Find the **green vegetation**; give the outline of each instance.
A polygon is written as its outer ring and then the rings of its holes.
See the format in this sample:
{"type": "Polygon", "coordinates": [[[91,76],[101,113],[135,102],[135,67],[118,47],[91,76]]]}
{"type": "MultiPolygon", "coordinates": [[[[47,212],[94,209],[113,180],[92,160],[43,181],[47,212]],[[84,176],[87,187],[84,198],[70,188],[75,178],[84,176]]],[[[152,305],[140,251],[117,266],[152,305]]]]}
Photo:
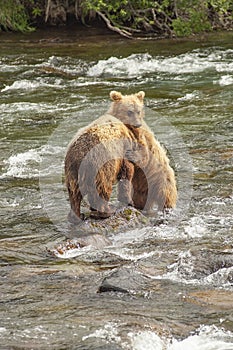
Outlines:
{"type": "Polygon", "coordinates": [[[172,24],[173,29],[176,36],[190,36],[190,35],[212,30],[215,29],[232,29],[233,11],[233,0],[211,0],[207,1],[197,0],[181,0],[176,3],[178,3],[176,18],[173,19],[172,24]]]}
{"type": "Polygon", "coordinates": [[[0,30],[8,30],[24,32],[34,30],[28,25],[29,19],[27,13],[25,10],[25,8],[20,0],[0,0],[0,30]]]}
{"type": "Polygon", "coordinates": [[[0,0],[0,30],[27,31],[32,29],[31,25],[36,27],[41,24],[54,25],[63,25],[72,21],[80,21],[84,24],[89,23],[94,19],[99,19],[105,22],[108,28],[115,31],[124,36],[128,37],[144,35],[148,34],[158,36],[188,36],[199,33],[219,29],[233,29],[233,0],[161,0],[157,1],[147,0],[38,0],[0,0]]]}
{"type": "Polygon", "coordinates": [[[179,37],[189,36],[193,34],[197,34],[203,32],[207,32],[212,30],[212,26],[207,14],[207,10],[206,12],[204,8],[202,11],[194,8],[186,10],[185,17],[179,17],[173,20],[172,22],[172,26],[175,34],[179,37]]]}

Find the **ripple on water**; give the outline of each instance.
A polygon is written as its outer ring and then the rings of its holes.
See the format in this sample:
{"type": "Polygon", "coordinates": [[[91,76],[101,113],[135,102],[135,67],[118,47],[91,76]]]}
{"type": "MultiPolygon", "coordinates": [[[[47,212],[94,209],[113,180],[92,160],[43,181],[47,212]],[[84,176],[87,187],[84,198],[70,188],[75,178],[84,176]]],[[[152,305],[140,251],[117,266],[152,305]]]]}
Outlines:
{"type": "Polygon", "coordinates": [[[191,74],[198,73],[208,70],[209,71],[213,70],[219,72],[226,72],[233,71],[233,65],[231,57],[232,53],[219,49],[214,52],[208,49],[203,50],[197,50],[176,56],[172,57],[154,57],[149,54],[133,54],[125,58],[110,57],[106,60],[101,60],[88,69],[87,76],[100,76],[104,75],[115,76],[119,76],[138,77],[150,73],[164,73],[171,75],[191,74]]]}
{"type": "Polygon", "coordinates": [[[190,250],[179,253],[177,261],[166,267],[168,271],[163,275],[154,278],[168,279],[177,282],[187,284],[207,286],[232,290],[233,282],[233,256],[232,252],[225,253],[207,250],[191,251],[190,250]]]}
{"type": "Polygon", "coordinates": [[[50,82],[46,77],[46,79],[42,78],[39,78],[35,80],[25,80],[14,81],[11,85],[7,85],[0,91],[3,92],[12,91],[14,92],[16,90],[27,90],[25,91],[31,90],[35,90],[47,88],[56,88],[60,89],[65,87],[64,86],[61,79],[55,79],[54,83],[52,85],[50,82]]]}
{"type": "Polygon", "coordinates": [[[108,345],[115,344],[121,345],[122,349],[129,350],[192,350],[232,350],[233,340],[233,333],[225,330],[214,325],[206,326],[208,325],[201,325],[193,334],[182,340],[172,338],[168,338],[149,329],[145,329],[145,330],[128,332],[126,336],[123,336],[120,331],[120,327],[117,323],[109,322],[94,332],[82,338],[83,341],[93,338],[104,340],[108,345]]]}

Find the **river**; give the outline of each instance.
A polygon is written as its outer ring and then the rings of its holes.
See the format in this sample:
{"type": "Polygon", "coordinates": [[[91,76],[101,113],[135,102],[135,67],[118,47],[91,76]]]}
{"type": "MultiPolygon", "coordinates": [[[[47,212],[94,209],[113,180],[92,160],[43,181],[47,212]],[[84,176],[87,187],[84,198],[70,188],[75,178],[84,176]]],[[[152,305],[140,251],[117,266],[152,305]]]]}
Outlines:
{"type": "Polygon", "coordinates": [[[1,132],[0,163],[1,217],[0,228],[0,349],[157,350],[233,350],[233,195],[232,190],[233,154],[233,33],[221,33],[191,40],[126,40],[114,34],[104,35],[88,28],[82,32],[61,30],[39,31],[29,35],[0,33],[0,104],[1,132]],[[177,208],[159,223],[151,221],[137,227],[128,226],[116,233],[110,231],[104,235],[111,243],[82,247],[73,255],[53,256],[50,249],[75,236],[69,229],[67,218],[69,207],[67,194],[63,184],[63,164],[67,146],[77,130],[102,114],[110,106],[109,94],[110,90],[118,90],[125,94],[145,90],[146,120],[159,140],[166,148],[177,177],[179,196],[177,208]]]}

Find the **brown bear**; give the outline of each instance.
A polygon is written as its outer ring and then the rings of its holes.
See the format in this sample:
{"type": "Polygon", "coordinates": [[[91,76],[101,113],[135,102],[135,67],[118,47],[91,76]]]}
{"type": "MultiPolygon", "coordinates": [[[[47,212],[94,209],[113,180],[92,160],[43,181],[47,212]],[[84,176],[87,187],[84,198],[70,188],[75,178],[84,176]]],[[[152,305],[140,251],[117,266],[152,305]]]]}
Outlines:
{"type": "MultiPolygon", "coordinates": [[[[143,151],[142,156],[144,158],[143,162],[137,162],[137,155],[134,162],[135,150],[127,152],[128,161],[129,159],[135,164],[134,173],[132,180],[133,192],[132,198],[135,208],[149,212],[153,209],[153,208],[156,203],[160,211],[166,208],[174,208],[177,200],[177,189],[174,171],[169,164],[169,160],[165,150],[155,138],[153,134],[144,122],[140,130],[141,135],[140,139],[142,145],[142,138],[145,145],[146,143],[146,150],[148,152],[143,151]]],[[[141,146],[140,148],[144,148],[145,146],[141,146]]],[[[138,149],[135,153],[138,154],[138,149]]]]}
{"type": "Polygon", "coordinates": [[[155,139],[153,134],[143,120],[144,114],[144,97],[145,93],[141,91],[136,94],[122,96],[121,92],[111,91],[110,96],[113,101],[108,112],[77,133],[69,145],[65,159],[65,179],[71,205],[71,219],[74,213],[78,218],[82,217],[80,211],[82,198],[87,195],[92,215],[103,218],[111,215],[112,211],[109,201],[112,191],[113,184],[118,181],[118,199],[123,202],[134,206],[139,209],[150,210],[156,202],[160,209],[174,207],[176,202],[177,193],[174,173],[170,165],[165,151],[155,139]]]}
{"type": "Polygon", "coordinates": [[[137,138],[131,130],[125,125],[130,125],[135,129],[140,128],[144,114],[143,104],[144,92],[140,92],[136,94],[128,96],[122,96],[119,92],[111,91],[110,96],[113,101],[112,105],[107,113],[96,120],[86,127],[78,131],[73,140],[69,145],[65,159],[65,180],[69,195],[72,210],[70,217],[72,220],[72,213],[81,218],[80,207],[82,199],[86,194],[88,199],[93,215],[97,217],[107,217],[112,214],[112,209],[108,204],[112,191],[113,184],[119,181],[118,186],[118,199],[123,202],[132,205],[132,187],[131,183],[134,171],[134,164],[126,159],[125,155],[128,149],[133,149],[138,142],[137,138]]]}

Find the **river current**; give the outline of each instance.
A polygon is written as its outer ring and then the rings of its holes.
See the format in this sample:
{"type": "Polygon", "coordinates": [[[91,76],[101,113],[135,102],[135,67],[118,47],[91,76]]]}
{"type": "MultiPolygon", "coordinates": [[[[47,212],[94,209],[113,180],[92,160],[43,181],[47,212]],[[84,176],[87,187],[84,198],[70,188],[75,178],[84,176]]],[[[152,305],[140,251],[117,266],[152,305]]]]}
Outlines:
{"type": "Polygon", "coordinates": [[[37,32],[29,35],[1,34],[0,67],[0,116],[1,120],[0,163],[0,228],[0,349],[159,350],[233,350],[233,195],[232,190],[233,154],[233,34],[216,34],[190,41],[162,40],[125,40],[113,34],[106,35],[96,34],[94,30],[88,29],[82,32],[64,31],[37,32]],[[105,112],[110,104],[109,95],[110,90],[118,90],[125,94],[145,90],[145,119],[167,151],[176,173],[179,195],[177,208],[160,222],[149,221],[143,225],[125,227],[116,233],[108,232],[100,237],[108,239],[109,244],[94,244],[56,256],[51,254],[51,249],[83,232],[71,233],[67,221],[69,208],[68,197],[63,183],[64,177],[63,167],[66,148],[76,131],[105,112]]]}

